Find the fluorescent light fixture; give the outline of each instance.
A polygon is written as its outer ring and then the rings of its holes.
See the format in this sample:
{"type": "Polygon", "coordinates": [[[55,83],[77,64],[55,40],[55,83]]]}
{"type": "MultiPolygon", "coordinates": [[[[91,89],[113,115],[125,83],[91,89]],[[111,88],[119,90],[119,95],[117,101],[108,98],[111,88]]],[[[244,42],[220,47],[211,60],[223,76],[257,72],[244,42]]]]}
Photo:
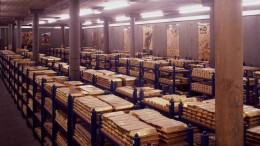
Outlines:
{"type": "Polygon", "coordinates": [[[164,16],[163,12],[160,10],[156,11],[148,12],[141,13],[141,17],[143,18],[147,18],[158,17],[164,16]]]}
{"type": "Polygon", "coordinates": [[[69,14],[63,14],[58,17],[60,17],[59,20],[65,20],[70,18],[69,14]]]}
{"type": "Polygon", "coordinates": [[[97,22],[95,23],[102,24],[105,22],[99,19],[95,21],[97,22]]]}
{"type": "Polygon", "coordinates": [[[100,14],[101,12],[102,11],[94,10],[93,9],[93,13],[96,14],[100,14]]]}
{"type": "Polygon", "coordinates": [[[91,25],[93,23],[90,21],[86,21],[81,25],[91,25]]]}
{"type": "Polygon", "coordinates": [[[80,12],[80,16],[83,16],[93,14],[93,10],[91,9],[81,9],[80,12]]]}
{"type": "Polygon", "coordinates": [[[49,23],[52,23],[57,22],[57,19],[51,18],[52,19],[47,19],[48,24],[49,23]]]}
{"type": "Polygon", "coordinates": [[[83,29],[92,28],[102,28],[104,26],[102,25],[98,25],[94,26],[82,27],[83,29]]]}
{"type": "Polygon", "coordinates": [[[243,6],[253,6],[260,5],[260,0],[243,0],[242,5],[243,6]]]}
{"type": "Polygon", "coordinates": [[[104,7],[104,10],[109,10],[121,8],[129,6],[129,5],[128,1],[122,0],[120,1],[111,1],[102,3],[98,6],[104,7]]]}
{"type": "Polygon", "coordinates": [[[39,24],[46,24],[46,21],[39,21],[39,24]]]}
{"type": "Polygon", "coordinates": [[[259,15],[260,14],[260,10],[249,10],[247,11],[243,11],[243,16],[248,16],[259,15]]]}
{"type": "Polygon", "coordinates": [[[129,26],[131,24],[129,23],[117,23],[113,24],[111,24],[109,25],[113,27],[120,26],[129,26]]]}
{"type": "Polygon", "coordinates": [[[116,19],[116,21],[126,21],[130,20],[130,18],[125,16],[118,16],[114,19],[116,19]]]}
{"type": "Polygon", "coordinates": [[[200,4],[196,4],[196,5],[187,6],[181,7],[179,9],[179,13],[181,14],[196,13],[201,12],[205,12],[210,11],[210,7],[204,7],[204,6],[200,4]]]}

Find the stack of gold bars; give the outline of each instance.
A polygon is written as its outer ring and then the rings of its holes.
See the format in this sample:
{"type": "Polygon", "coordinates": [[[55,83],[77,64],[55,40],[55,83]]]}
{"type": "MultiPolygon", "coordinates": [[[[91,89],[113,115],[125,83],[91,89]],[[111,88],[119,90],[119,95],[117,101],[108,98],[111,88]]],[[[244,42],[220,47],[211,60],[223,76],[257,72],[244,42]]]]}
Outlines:
{"type": "Polygon", "coordinates": [[[169,65],[169,62],[165,60],[160,60],[156,61],[150,60],[146,60],[143,62],[143,66],[148,68],[153,69],[155,68],[155,65],[159,65],[161,67],[169,65]]]}
{"type": "Polygon", "coordinates": [[[246,144],[250,145],[251,146],[255,146],[260,145],[260,126],[256,126],[258,127],[251,128],[246,131],[246,144]]]}
{"type": "Polygon", "coordinates": [[[144,73],[144,77],[145,79],[149,79],[153,81],[155,80],[155,73],[154,72],[150,70],[146,70],[144,73]]]}
{"type": "Polygon", "coordinates": [[[130,75],[132,76],[139,77],[139,72],[140,72],[139,68],[131,68],[129,72],[130,75]]]}
{"type": "Polygon", "coordinates": [[[33,75],[35,74],[36,75],[44,75],[53,76],[57,75],[57,72],[56,72],[52,70],[38,70],[36,71],[30,71],[29,74],[29,78],[32,79],[33,79],[33,75]]]}
{"type": "MultiPolygon", "coordinates": [[[[255,95],[253,90],[250,90],[250,88],[248,89],[249,91],[249,104],[252,105],[254,104],[254,101],[255,95]]],[[[255,79],[253,78],[249,78],[248,80],[249,86],[251,86],[255,85],[255,79]]],[[[246,89],[244,88],[245,89],[243,93],[243,100],[245,104],[246,101],[246,89]]],[[[247,80],[248,79],[244,77],[243,80],[243,85],[246,86],[247,80]]]]}
{"type": "Polygon", "coordinates": [[[52,99],[49,97],[45,97],[45,105],[44,105],[46,110],[50,113],[52,113],[52,99]]]}
{"type": "Polygon", "coordinates": [[[116,82],[117,83],[117,87],[122,87],[122,80],[118,78],[114,78],[110,76],[106,76],[104,75],[102,76],[97,76],[97,84],[103,87],[110,89],[111,81],[116,82]]]}
{"type": "Polygon", "coordinates": [[[121,74],[117,74],[115,75],[111,75],[112,78],[118,78],[122,80],[122,86],[134,86],[134,85],[136,78],[137,77],[133,77],[121,74]]]}
{"type": "Polygon", "coordinates": [[[133,104],[119,97],[112,94],[108,94],[110,95],[101,95],[96,97],[99,99],[107,103],[113,107],[114,111],[127,111],[131,110],[134,106],[133,104]]]}
{"type": "Polygon", "coordinates": [[[80,124],[75,124],[74,136],[73,137],[78,143],[79,145],[84,146],[91,146],[91,136],[89,132],[89,131],[80,124]]]}
{"type": "MultiPolygon", "coordinates": [[[[154,97],[161,96],[161,92],[163,91],[149,87],[138,87],[136,88],[137,90],[137,96],[139,99],[140,91],[143,90],[144,92],[144,98],[154,97]]],[[[116,88],[116,92],[120,93],[130,98],[134,98],[133,97],[134,88],[129,86],[124,86],[126,87],[120,87],[116,88]]]]}
{"type": "MultiPolygon", "coordinates": [[[[142,102],[149,105],[153,107],[155,107],[162,110],[166,112],[169,112],[170,108],[170,102],[167,100],[160,97],[153,97],[151,98],[145,98],[142,102]]],[[[178,111],[178,105],[175,105],[174,103],[174,111],[178,111]]]]}
{"type": "Polygon", "coordinates": [[[103,113],[105,113],[113,111],[113,107],[97,98],[90,96],[86,96],[84,97],[80,97],[75,99],[74,102],[73,110],[79,115],[85,119],[86,121],[90,122],[91,120],[91,113],[94,108],[97,114],[97,119],[99,119],[99,115],[103,113]]]}
{"type": "Polygon", "coordinates": [[[61,83],[56,82],[53,82],[49,83],[45,83],[44,86],[46,87],[44,87],[46,91],[49,91],[47,92],[52,93],[52,88],[54,84],[56,86],[54,87],[60,88],[65,87],[65,85],[61,83]]]}
{"type": "Polygon", "coordinates": [[[215,69],[213,68],[194,68],[192,71],[192,76],[197,77],[206,78],[207,79],[211,79],[213,74],[215,73],[215,69]]]}
{"type": "Polygon", "coordinates": [[[45,128],[48,132],[49,133],[52,135],[52,129],[53,127],[52,122],[46,121],[45,123],[44,121],[44,126],[45,128]]]}
{"type": "Polygon", "coordinates": [[[179,67],[183,67],[185,63],[186,64],[194,64],[198,61],[192,60],[178,59],[168,59],[168,61],[172,63],[174,65],[179,67]]]}
{"type": "Polygon", "coordinates": [[[57,93],[56,91],[57,99],[58,99],[63,102],[63,103],[67,105],[68,100],[68,96],[70,95],[75,98],[84,96],[85,94],[76,87],[70,86],[72,87],[57,88],[57,93]]]}
{"type": "Polygon", "coordinates": [[[64,146],[68,145],[67,140],[67,138],[60,132],[57,133],[56,144],[59,146],[64,146]]]}
{"type": "Polygon", "coordinates": [[[66,81],[65,80],[64,85],[69,86],[80,86],[84,84],[83,82],[79,81],[66,81]]]}
{"type": "Polygon", "coordinates": [[[67,131],[67,124],[68,122],[67,115],[64,111],[60,110],[56,110],[55,112],[56,116],[56,119],[55,119],[58,124],[66,131],[67,131]]]}
{"type": "Polygon", "coordinates": [[[212,87],[210,82],[198,83],[199,82],[195,83],[192,83],[191,85],[191,89],[195,91],[202,92],[203,93],[212,94],[212,87]]]}
{"type": "Polygon", "coordinates": [[[34,129],[35,132],[39,139],[40,137],[41,139],[41,129],[42,128],[38,127],[34,129]]]}
{"type": "Polygon", "coordinates": [[[141,62],[142,63],[144,60],[142,59],[136,58],[130,58],[130,64],[132,65],[139,66],[141,62]]]}
{"type": "Polygon", "coordinates": [[[130,58],[121,58],[123,57],[119,58],[119,63],[122,64],[126,64],[129,59],[130,58]]]}
{"type": "Polygon", "coordinates": [[[156,128],[158,132],[160,135],[160,145],[166,146],[173,145],[187,145],[186,140],[186,135],[187,125],[184,123],[177,121],[173,119],[168,118],[162,115],[158,112],[154,110],[150,109],[143,109],[139,110],[136,110],[130,111],[130,114],[138,118],[142,121],[156,128]]]}
{"type": "Polygon", "coordinates": [[[247,66],[243,66],[244,73],[246,71],[248,75],[250,75],[254,72],[256,71],[260,71],[260,68],[258,67],[247,66]]]}
{"type": "MultiPolygon", "coordinates": [[[[182,117],[201,124],[210,128],[215,129],[215,101],[214,99],[212,100],[206,100],[202,102],[189,102],[184,104],[183,109],[183,113],[182,117]]],[[[255,108],[251,106],[243,106],[243,110],[244,120],[248,125],[251,129],[251,127],[255,127],[260,125],[260,109],[255,108]]]]}
{"type": "Polygon", "coordinates": [[[85,95],[89,95],[94,96],[105,94],[105,91],[94,86],[90,85],[82,85],[84,86],[79,86],[79,89],[84,92],[85,95]]]}
{"type": "Polygon", "coordinates": [[[87,81],[92,82],[93,76],[98,76],[96,75],[102,76],[103,74],[102,73],[97,71],[98,70],[87,69],[89,70],[85,70],[84,69],[82,78],[87,81]]]}
{"type": "Polygon", "coordinates": [[[149,141],[154,145],[158,145],[159,143],[159,134],[155,128],[141,121],[137,118],[129,114],[123,113],[125,112],[119,111],[121,112],[116,112],[104,114],[102,116],[102,126],[101,131],[115,141],[120,145],[131,146],[133,142],[133,140],[136,134],[138,134],[140,138],[141,145],[146,145],[149,141]]]}

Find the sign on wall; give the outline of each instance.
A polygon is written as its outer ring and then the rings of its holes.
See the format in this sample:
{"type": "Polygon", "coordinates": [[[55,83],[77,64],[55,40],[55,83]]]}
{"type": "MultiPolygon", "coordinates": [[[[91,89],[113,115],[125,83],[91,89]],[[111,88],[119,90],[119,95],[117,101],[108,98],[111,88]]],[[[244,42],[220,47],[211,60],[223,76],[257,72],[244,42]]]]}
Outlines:
{"type": "Polygon", "coordinates": [[[22,47],[25,48],[23,47],[27,46],[27,48],[32,48],[32,32],[22,32],[22,47]]]}
{"type": "Polygon", "coordinates": [[[199,23],[198,26],[198,42],[199,40],[198,45],[198,59],[201,60],[210,60],[210,24],[206,23],[199,23]]]}
{"type": "Polygon", "coordinates": [[[41,45],[50,45],[50,40],[51,32],[47,32],[49,33],[45,33],[41,34],[41,45]]]}
{"type": "Polygon", "coordinates": [[[176,57],[174,56],[178,57],[180,56],[179,41],[179,30],[178,25],[169,25],[167,29],[167,57],[176,57]]]}
{"type": "Polygon", "coordinates": [[[129,51],[130,53],[130,29],[128,28],[124,28],[124,51],[129,51]]]}
{"type": "Polygon", "coordinates": [[[143,52],[148,52],[146,53],[151,52],[152,52],[153,48],[153,40],[152,42],[153,31],[152,26],[144,26],[143,29],[143,52]]]}

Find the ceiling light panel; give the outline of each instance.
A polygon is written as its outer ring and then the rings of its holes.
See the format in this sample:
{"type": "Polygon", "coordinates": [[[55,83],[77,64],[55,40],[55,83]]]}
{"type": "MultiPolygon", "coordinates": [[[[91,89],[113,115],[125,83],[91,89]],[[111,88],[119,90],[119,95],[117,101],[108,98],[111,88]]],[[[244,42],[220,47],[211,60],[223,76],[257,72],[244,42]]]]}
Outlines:
{"type": "Polygon", "coordinates": [[[118,16],[114,19],[117,21],[126,21],[130,20],[130,18],[125,16],[118,16]]]}
{"type": "Polygon", "coordinates": [[[149,18],[156,17],[160,17],[164,16],[164,13],[160,10],[156,11],[148,12],[141,13],[141,17],[144,18],[149,18]]]}
{"type": "Polygon", "coordinates": [[[245,6],[253,6],[260,5],[260,0],[243,0],[242,5],[245,6]]]}
{"type": "Polygon", "coordinates": [[[205,12],[210,11],[210,7],[204,7],[204,6],[200,4],[195,4],[197,5],[193,5],[181,7],[179,9],[179,13],[181,14],[196,13],[201,12],[205,12]]]}
{"type": "Polygon", "coordinates": [[[121,8],[129,6],[130,4],[128,1],[124,0],[113,0],[115,1],[110,1],[104,2],[98,5],[99,6],[103,7],[104,9],[105,10],[109,10],[121,8]]]}

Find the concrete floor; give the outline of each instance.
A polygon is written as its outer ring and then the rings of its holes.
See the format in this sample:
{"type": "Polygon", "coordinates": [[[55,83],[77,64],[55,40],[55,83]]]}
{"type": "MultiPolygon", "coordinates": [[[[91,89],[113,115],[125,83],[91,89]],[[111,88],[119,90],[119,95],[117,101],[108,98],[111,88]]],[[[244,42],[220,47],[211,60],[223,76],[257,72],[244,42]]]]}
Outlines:
{"type": "Polygon", "coordinates": [[[0,78],[0,145],[3,146],[40,146],[40,142],[35,139],[34,139],[32,131],[26,124],[26,119],[22,118],[21,111],[18,111],[13,99],[9,93],[4,85],[3,81],[0,78]]]}

